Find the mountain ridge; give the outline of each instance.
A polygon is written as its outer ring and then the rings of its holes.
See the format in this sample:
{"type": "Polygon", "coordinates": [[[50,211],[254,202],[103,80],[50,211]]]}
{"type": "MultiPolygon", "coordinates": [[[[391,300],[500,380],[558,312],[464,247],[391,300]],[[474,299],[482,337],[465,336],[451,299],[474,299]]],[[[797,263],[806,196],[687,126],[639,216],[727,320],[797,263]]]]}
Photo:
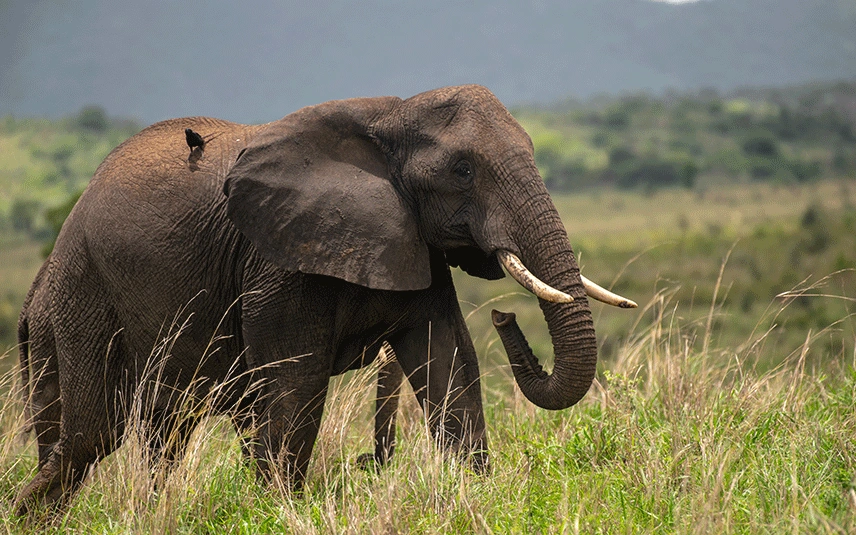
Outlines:
{"type": "Polygon", "coordinates": [[[244,122],[273,120],[303,106],[331,99],[365,95],[395,94],[404,97],[438,86],[477,82],[489,87],[508,105],[545,103],[565,98],[624,91],[765,86],[856,77],[856,7],[845,0],[710,0],[680,4],[632,0],[594,0],[585,3],[542,0],[513,4],[477,0],[462,6],[450,0],[439,0],[428,5],[411,0],[397,2],[325,0],[309,6],[291,1],[269,6],[250,0],[237,5],[221,0],[207,2],[201,8],[160,0],[145,4],[99,0],[40,0],[24,5],[10,1],[0,6],[0,46],[9,45],[0,55],[0,114],[60,116],[94,103],[114,114],[134,116],[146,122],[182,115],[211,115],[244,122]]]}

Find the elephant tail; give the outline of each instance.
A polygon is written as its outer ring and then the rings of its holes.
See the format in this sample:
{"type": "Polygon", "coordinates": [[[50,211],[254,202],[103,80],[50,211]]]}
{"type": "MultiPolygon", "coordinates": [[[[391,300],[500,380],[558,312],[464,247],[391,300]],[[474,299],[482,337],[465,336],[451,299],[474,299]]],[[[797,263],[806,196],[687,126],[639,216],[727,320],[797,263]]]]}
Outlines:
{"type": "Polygon", "coordinates": [[[22,390],[24,404],[25,420],[23,432],[26,436],[33,428],[33,423],[30,393],[30,349],[28,309],[33,297],[34,290],[32,288],[27,296],[23,305],[21,313],[18,320],[17,331],[17,338],[22,390]]]}

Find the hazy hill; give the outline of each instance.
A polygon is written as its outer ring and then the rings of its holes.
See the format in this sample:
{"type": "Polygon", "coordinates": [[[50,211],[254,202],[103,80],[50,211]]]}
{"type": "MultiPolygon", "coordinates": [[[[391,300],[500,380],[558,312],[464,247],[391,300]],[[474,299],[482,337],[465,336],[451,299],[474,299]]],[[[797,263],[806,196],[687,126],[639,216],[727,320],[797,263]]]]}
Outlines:
{"type": "Polygon", "coordinates": [[[586,97],[594,93],[644,89],[714,87],[727,90],[742,85],[778,85],[812,80],[856,78],[856,2],[849,0],[710,0],[678,5],[640,0],[532,0],[527,2],[385,1],[322,0],[312,3],[285,1],[272,6],[258,1],[183,3],[161,0],[139,2],[96,0],[0,1],[0,115],[56,115],[72,113],[85,104],[101,104],[111,113],[137,117],[147,122],[178,115],[205,114],[246,121],[275,119],[303,105],[355,95],[395,94],[406,96],[441,85],[475,82],[489,86],[508,104],[549,101],[570,96],[586,97]]]}

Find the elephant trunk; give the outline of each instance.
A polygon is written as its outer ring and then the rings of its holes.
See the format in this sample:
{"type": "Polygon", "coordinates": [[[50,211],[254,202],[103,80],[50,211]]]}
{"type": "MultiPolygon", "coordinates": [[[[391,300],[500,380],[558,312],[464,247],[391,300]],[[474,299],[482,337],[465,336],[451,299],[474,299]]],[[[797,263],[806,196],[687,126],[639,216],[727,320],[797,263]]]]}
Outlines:
{"type": "Polygon", "coordinates": [[[589,389],[595,374],[597,358],[597,346],[591,313],[582,279],[562,222],[539,177],[536,177],[543,192],[521,209],[517,228],[522,230],[521,235],[511,237],[519,246],[523,265],[545,284],[574,298],[565,302],[550,302],[539,296],[539,303],[547,323],[554,349],[554,367],[551,375],[545,372],[516,322],[514,313],[492,312],[493,323],[506,350],[516,381],[525,397],[541,408],[555,410],[567,408],[578,402],[589,389]]]}

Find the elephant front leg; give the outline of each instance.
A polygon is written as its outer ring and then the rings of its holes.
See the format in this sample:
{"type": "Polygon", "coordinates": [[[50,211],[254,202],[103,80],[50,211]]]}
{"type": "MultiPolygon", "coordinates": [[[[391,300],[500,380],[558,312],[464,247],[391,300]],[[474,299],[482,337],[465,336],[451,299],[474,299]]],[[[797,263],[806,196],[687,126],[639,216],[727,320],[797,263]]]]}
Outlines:
{"type": "Polygon", "coordinates": [[[283,374],[271,379],[271,388],[267,388],[268,398],[257,422],[256,438],[253,449],[259,473],[265,479],[287,489],[297,491],[301,489],[307,473],[307,468],[320,426],[327,390],[328,376],[314,376],[298,373],[283,374]]]}
{"type": "MultiPolygon", "coordinates": [[[[410,382],[418,401],[422,407],[436,441],[448,452],[469,456],[475,471],[482,472],[487,468],[487,445],[484,417],[480,389],[480,375],[475,350],[455,298],[451,317],[436,315],[420,326],[393,337],[390,341],[400,365],[410,382]]],[[[449,312],[449,307],[438,307],[438,310],[449,312]]]]}

